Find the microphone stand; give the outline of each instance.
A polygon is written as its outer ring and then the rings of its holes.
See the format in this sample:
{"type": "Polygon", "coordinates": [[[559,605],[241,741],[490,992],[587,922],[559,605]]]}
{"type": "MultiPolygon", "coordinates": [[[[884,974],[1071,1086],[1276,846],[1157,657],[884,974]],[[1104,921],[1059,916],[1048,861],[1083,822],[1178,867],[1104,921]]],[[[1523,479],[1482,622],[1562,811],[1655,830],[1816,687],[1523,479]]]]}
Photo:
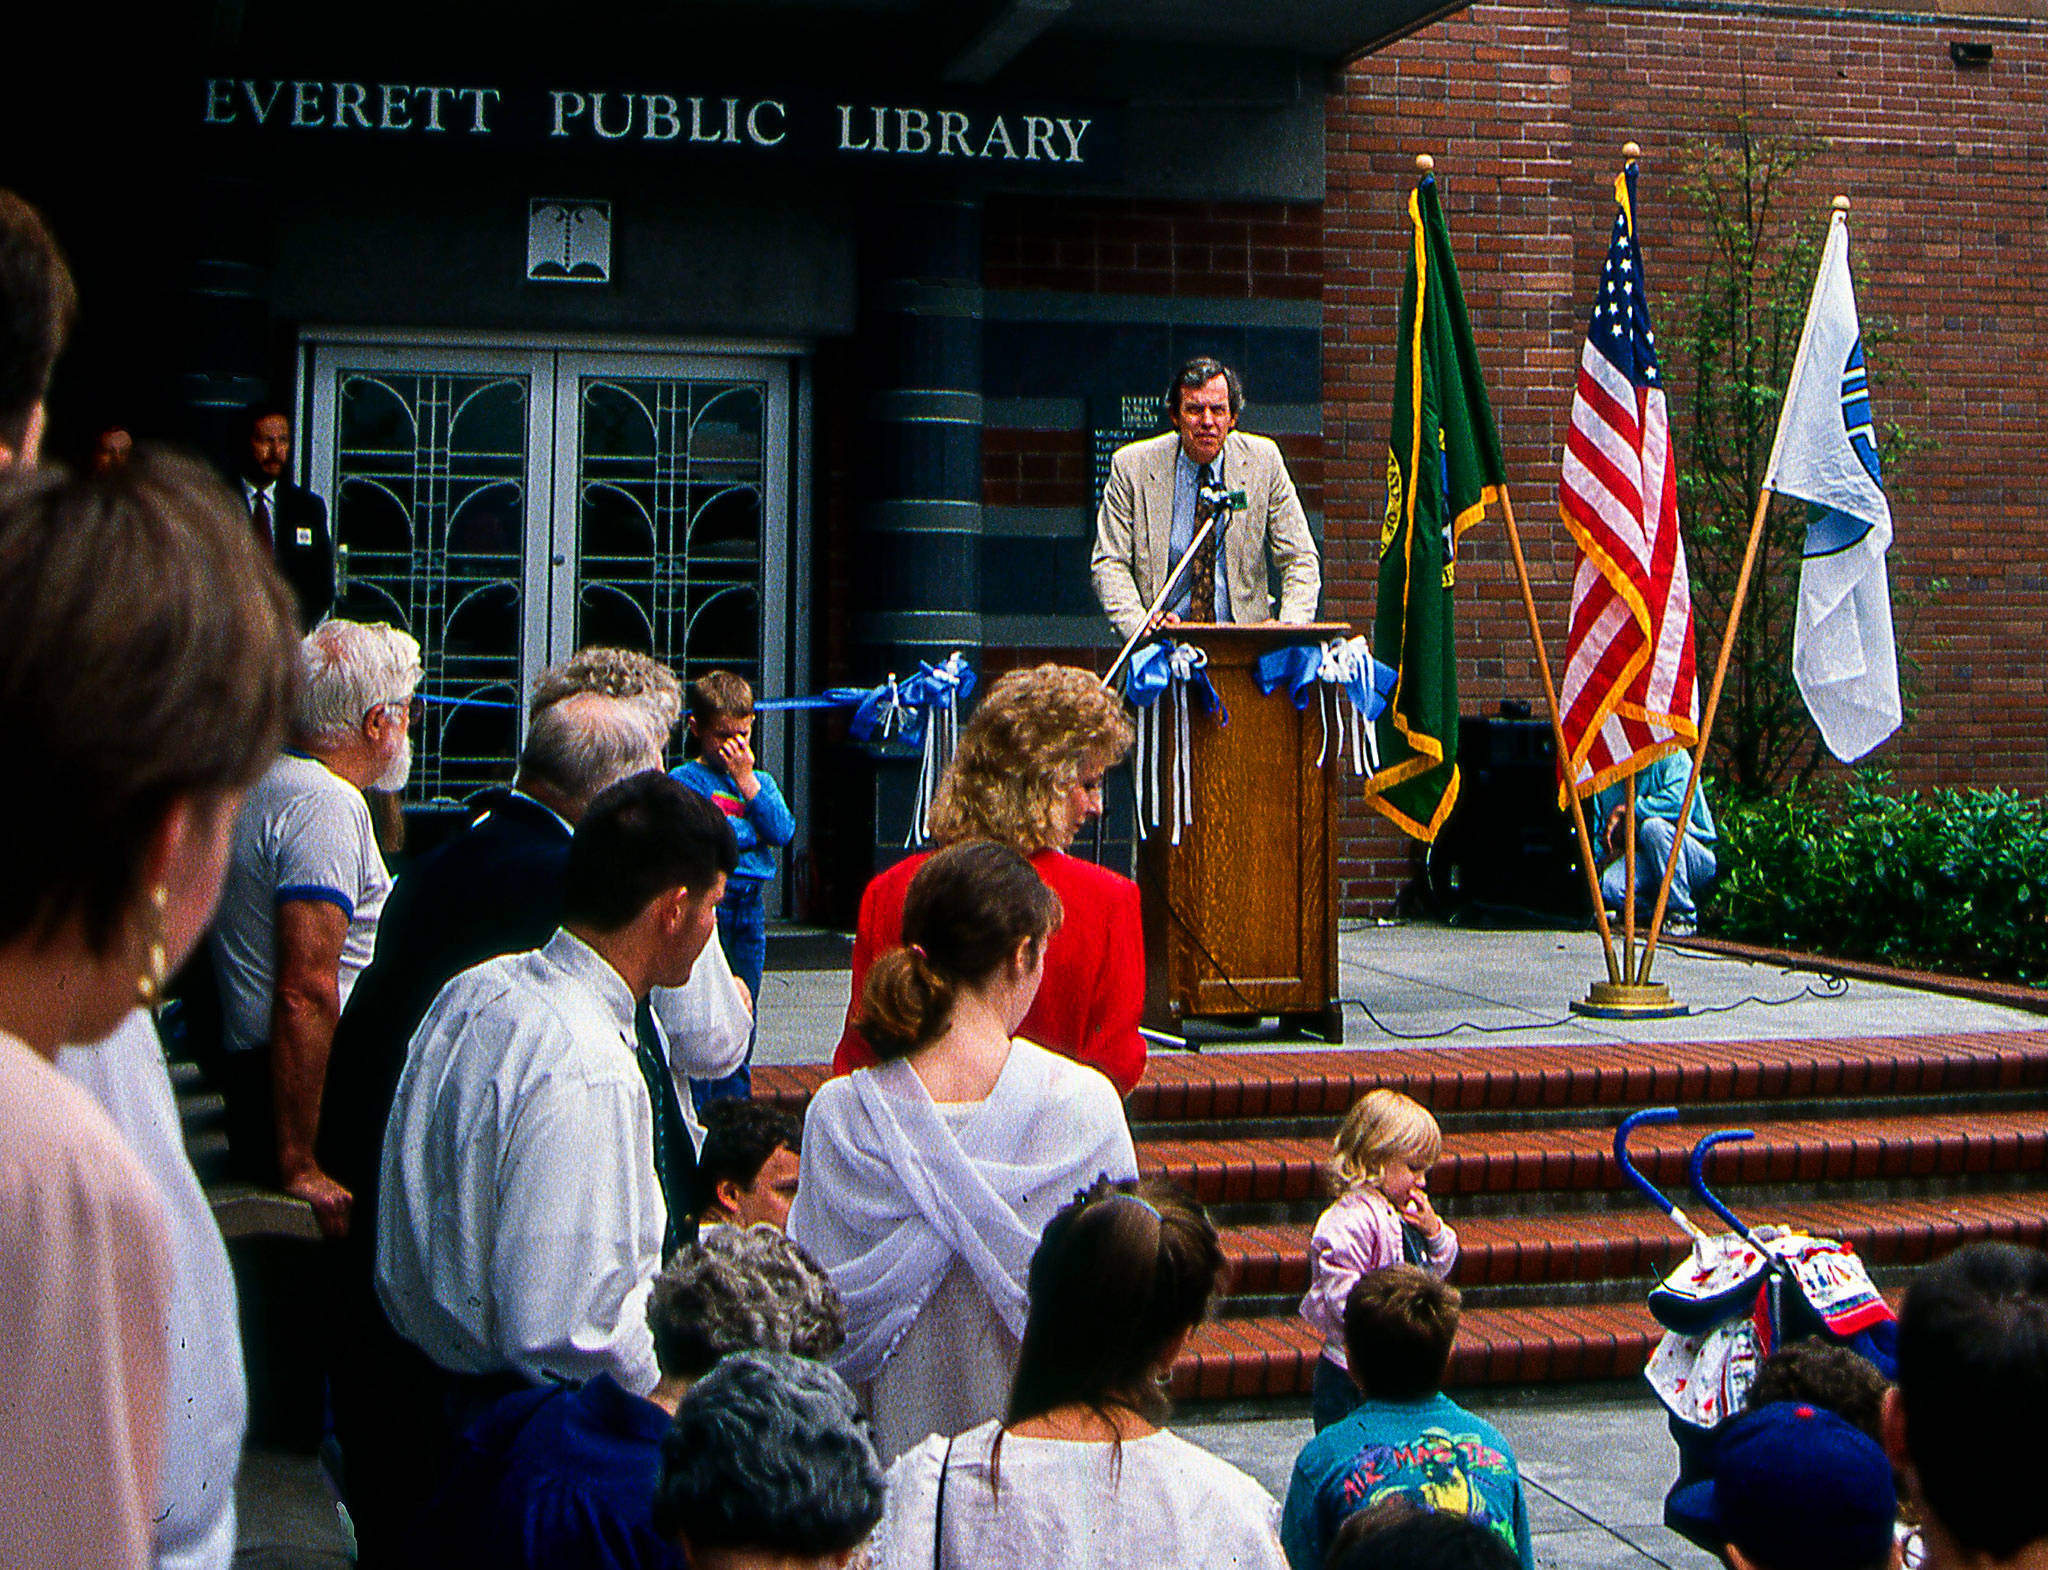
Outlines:
{"type": "Polygon", "coordinates": [[[1196,554],[1218,527],[1219,520],[1235,509],[1228,492],[1218,492],[1200,497],[1201,510],[1206,513],[1188,548],[1178,560],[1155,599],[1147,609],[1144,621],[1125,643],[1107,672],[1101,678],[1101,686],[1108,688],[1137,645],[1157,628],[1157,620],[1163,608],[1180,585],[1180,581],[1196,554]]]}

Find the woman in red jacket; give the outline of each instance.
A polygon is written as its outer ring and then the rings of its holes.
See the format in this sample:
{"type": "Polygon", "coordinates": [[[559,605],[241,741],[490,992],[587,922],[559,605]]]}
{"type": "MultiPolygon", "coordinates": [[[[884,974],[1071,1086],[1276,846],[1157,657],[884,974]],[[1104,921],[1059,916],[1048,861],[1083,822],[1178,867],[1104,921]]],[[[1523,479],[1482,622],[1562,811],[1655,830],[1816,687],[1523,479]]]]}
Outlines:
{"type": "MultiPolygon", "coordinates": [[[[970,839],[990,839],[1023,853],[1062,901],[1065,918],[1047,945],[1043,984],[1018,1033],[1026,1039],[1101,1070],[1125,1095],[1139,1082],[1146,1051],[1138,1030],[1146,980],[1137,886],[1127,877],[1065,853],[1083,824],[1102,810],[1102,775],[1128,752],[1133,734],[1120,700],[1084,669],[1047,664],[1008,673],[994,684],[969,723],[939,788],[930,818],[932,837],[939,847],[970,839]]],[[[858,1003],[870,962],[901,943],[902,910],[909,883],[927,855],[918,853],[871,880],[862,898],[852,959],[852,999],[858,1003]]],[[[833,1064],[839,1074],[874,1063],[874,1055],[854,1026],[852,1007],[833,1064]]]]}

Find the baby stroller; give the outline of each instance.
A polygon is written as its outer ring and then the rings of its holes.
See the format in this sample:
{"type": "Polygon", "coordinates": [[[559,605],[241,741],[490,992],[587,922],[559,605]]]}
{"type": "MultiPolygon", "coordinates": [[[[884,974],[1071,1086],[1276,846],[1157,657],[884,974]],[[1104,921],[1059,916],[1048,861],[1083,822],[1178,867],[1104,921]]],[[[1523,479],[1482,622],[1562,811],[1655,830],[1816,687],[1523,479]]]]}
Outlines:
{"type": "MultiPolygon", "coordinates": [[[[1896,1317],[1851,1246],[1781,1226],[1749,1227],[1707,1187],[1706,1159],[1718,1145],[1754,1138],[1753,1129],[1723,1129],[1702,1137],[1690,1151],[1690,1177],[1699,1199],[1732,1230],[1711,1235],[1696,1225],[1637,1168],[1626,1152],[1629,1136],[1644,1124],[1677,1122],[1678,1109],[1667,1107],[1634,1112],[1617,1128],[1613,1150],[1620,1170],[1693,1241],[1689,1257],[1652,1289],[1647,1303],[1665,1332],[1644,1373],[1666,1409],[1680,1456],[1679,1476],[1667,1497],[1667,1526],[1693,1537],[1692,1523],[1671,1507],[1680,1490],[1710,1474],[1715,1433],[1728,1418],[1740,1413],[1759,1366],[1781,1347],[1816,1336],[1847,1347],[1870,1361],[1888,1381],[1896,1375],[1896,1317]]],[[[1699,1545],[1717,1553],[1721,1544],[1701,1541],[1699,1545]]]]}

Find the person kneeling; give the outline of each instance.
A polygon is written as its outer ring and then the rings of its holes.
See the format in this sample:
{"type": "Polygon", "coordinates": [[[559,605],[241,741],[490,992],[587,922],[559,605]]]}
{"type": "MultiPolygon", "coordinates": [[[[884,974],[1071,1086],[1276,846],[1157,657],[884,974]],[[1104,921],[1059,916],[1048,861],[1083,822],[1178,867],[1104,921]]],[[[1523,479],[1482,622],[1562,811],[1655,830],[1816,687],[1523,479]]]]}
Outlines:
{"type": "Polygon", "coordinates": [[[1364,1396],[1361,1406],[1311,1439],[1296,1461],[1283,1512],[1282,1539],[1292,1570],[1322,1570],[1331,1541],[1350,1512],[1404,1494],[1428,1510],[1462,1515],[1497,1534],[1516,1553],[1524,1570],[1534,1565],[1524,1493],[1513,1452],[1499,1432],[1443,1395],[1441,1388],[1460,1317],[1460,1293],[1419,1270],[1403,1264],[1361,1277],[1346,1302],[1344,1325],[1349,1372],[1364,1396]]]}

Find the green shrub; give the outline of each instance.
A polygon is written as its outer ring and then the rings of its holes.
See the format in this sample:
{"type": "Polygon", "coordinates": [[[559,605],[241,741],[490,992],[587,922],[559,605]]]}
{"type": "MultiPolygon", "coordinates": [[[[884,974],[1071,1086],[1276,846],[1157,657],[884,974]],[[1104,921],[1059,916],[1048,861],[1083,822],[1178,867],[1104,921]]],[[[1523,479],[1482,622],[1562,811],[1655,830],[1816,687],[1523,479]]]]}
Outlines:
{"type": "Polygon", "coordinates": [[[1757,801],[1718,803],[1720,877],[1706,908],[1717,932],[1735,940],[2048,984],[2048,802],[1997,789],[1888,793],[1878,784],[1857,777],[1843,787],[1798,789],[1757,801]]]}

